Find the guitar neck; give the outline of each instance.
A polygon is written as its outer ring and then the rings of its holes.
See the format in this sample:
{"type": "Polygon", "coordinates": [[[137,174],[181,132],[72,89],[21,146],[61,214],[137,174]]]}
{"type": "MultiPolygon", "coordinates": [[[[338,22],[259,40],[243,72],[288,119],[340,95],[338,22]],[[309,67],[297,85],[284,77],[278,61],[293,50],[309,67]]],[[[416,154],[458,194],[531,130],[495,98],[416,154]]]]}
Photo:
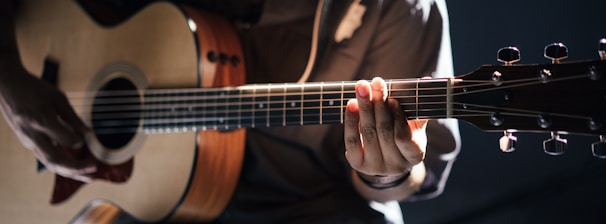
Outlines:
{"type": "MultiPolygon", "coordinates": [[[[95,111],[97,122],[104,122],[104,119],[111,119],[114,124],[101,124],[101,126],[116,126],[116,115],[124,119],[117,125],[129,132],[142,124],[144,132],[152,133],[179,132],[202,130],[227,130],[239,128],[273,127],[278,126],[335,124],[343,123],[347,101],[355,97],[355,82],[321,82],[323,83],[249,85],[233,87],[195,89],[155,90],[146,90],[141,96],[132,92],[114,93],[105,99],[94,103],[98,104],[107,102],[106,106],[96,108],[108,108],[95,111]]],[[[409,119],[447,118],[451,116],[452,79],[404,79],[404,80],[386,80],[390,97],[399,101],[409,119]]],[[[114,127],[108,131],[117,132],[114,127]]]]}

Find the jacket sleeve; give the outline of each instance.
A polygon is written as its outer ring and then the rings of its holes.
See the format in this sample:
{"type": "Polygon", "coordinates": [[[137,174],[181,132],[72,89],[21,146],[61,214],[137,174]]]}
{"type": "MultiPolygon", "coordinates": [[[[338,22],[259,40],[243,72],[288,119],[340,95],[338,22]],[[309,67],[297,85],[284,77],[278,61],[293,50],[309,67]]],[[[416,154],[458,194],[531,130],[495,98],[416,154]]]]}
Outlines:
{"type": "MultiPolygon", "coordinates": [[[[378,76],[388,79],[399,78],[415,78],[429,76],[440,78],[453,76],[453,71],[448,20],[447,13],[444,0],[419,0],[415,1],[384,1],[380,7],[381,11],[380,20],[376,27],[376,31],[366,53],[360,69],[361,78],[367,79],[378,76]]],[[[428,142],[425,163],[428,172],[421,190],[407,200],[411,201],[431,198],[440,195],[444,188],[454,161],[460,149],[460,138],[457,120],[452,119],[430,120],[427,127],[428,142]]]]}

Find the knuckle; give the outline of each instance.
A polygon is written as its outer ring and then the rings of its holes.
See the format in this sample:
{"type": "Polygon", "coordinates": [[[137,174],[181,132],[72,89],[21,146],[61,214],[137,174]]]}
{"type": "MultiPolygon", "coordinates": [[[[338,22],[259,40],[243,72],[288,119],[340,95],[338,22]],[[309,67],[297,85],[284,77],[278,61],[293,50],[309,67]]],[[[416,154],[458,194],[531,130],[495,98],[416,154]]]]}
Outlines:
{"type": "Polygon", "coordinates": [[[360,128],[362,136],[363,136],[365,142],[373,142],[377,141],[377,132],[375,128],[375,127],[368,126],[364,126],[360,128]]]}
{"type": "Polygon", "coordinates": [[[358,138],[355,136],[347,136],[349,137],[345,137],[345,141],[346,147],[352,150],[357,150],[357,148],[356,148],[359,144],[359,138],[358,138]]]}
{"type": "Polygon", "coordinates": [[[373,110],[373,106],[370,102],[366,102],[360,101],[358,104],[358,106],[361,112],[362,111],[369,111],[373,110]]]}
{"type": "Polygon", "coordinates": [[[379,122],[377,126],[377,130],[381,136],[381,137],[390,138],[393,136],[393,127],[390,122],[379,122]]]}

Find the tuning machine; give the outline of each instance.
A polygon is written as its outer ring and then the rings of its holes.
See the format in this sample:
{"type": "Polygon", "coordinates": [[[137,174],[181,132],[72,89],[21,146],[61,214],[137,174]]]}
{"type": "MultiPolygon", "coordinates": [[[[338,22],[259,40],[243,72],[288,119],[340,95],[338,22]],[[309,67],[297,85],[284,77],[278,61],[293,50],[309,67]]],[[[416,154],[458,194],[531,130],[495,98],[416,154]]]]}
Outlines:
{"type": "Polygon", "coordinates": [[[598,50],[601,60],[606,60],[606,38],[602,38],[601,40],[600,38],[598,50]]]}
{"type": "Polygon", "coordinates": [[[507,47],[505,47],[498,50],[497,55],[497,61],[504,63],[505,66],[509,66],[516,62],[520,61],[521,57],[520,56],[520,52],[518,48],[511,46],[507,47]]]}
{"type": "Polygon", "coordinates": [[[506,130],[505,129],[504,134],[499,140],[499,145],[502,152],[513,152],[515,149],[517,145],[517,137],[513,135],[513,131],[511,130],[506,130]]]}
{"type": "Polygon", "coordinates": [[[596,157],[602,159],[606,159],[606,139],[603,134],[599,136],[599,141],[592,144],[592,154],[596,157]]]}
{"type": "Polygon", "coordinates": [[[564,44],[560,43],[554,43],[547,45],[544,50],[544,57],[551,60],[553,64],[557,64],[562,60],[566,59],[568,56],[568,49],[564,44]]]}
{"type": "Polygon", "coordinates": [[[560,133],[553,131],[555,132],[551,132],[551,139],[550,139],[543,141],[543,145],[545,153],[552,155],[561,155],[566,152],[567,144],[567,139],[561,138],[559,134],[560,133]]]}

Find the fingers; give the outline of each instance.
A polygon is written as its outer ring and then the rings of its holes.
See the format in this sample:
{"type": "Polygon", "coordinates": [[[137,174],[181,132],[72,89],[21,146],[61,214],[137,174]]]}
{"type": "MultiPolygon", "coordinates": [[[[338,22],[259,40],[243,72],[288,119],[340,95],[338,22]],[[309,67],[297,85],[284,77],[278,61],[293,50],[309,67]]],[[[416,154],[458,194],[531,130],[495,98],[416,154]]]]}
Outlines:
{"type": "Polygon", "coordinates": [[[426,121],[412,121],[410,126],[404,113],[397,100],[389,99],[386,83],[380,78],[375,78],[370,83],[366,81],[360,81],[355,85],[356,99],[348,102],[345,119],[345,133],[346,157],[354,169],[369,175],[394,175],[403,173],[410,167],[424,160],[425,146],[416,142],[413,133],[418,133],[420,139],[425,136],[424,129],[426,121]]]}
{"type": "Polygon", "coordinates": [[[32,128],[44,133],[53,141],[58,143],[60,145],[72,148],[76,148],[82,145],[84,140],[81,134],[78,133],[73,129],[67,126],[67,124],[58,116],[54,118],[53,117],[43,118],[36,122],[32,122],[32,128]]]}
{"type": "Polygon", "coordinates": [[[96,172],[96,167],[94,161],[76,159],[68,150],[73,150],[71,149],[62,148],[52,143],[52,142],[46,134],[35,130],[28,133],[27,134],[36,146],[32,150],[37,158],[51,171],[65,177],[75,179],[84,182],[89,182],[92,180],[89,174],[96,172]]]}
{"type": "Polygon", "coordinates": [[[363,159],[364,149],[361,140],[359,130],[359,109],[358,104],[356,99],[352,99],[347,102],[344,126],[344,133],[346,153],[346,158],[352,167],[357,170],[361,170],[363,163],[363,159]]]}
{"type": "Polygon", "coordinates": [[[82,134],[91,131],[78,116],[70,105],[65,97],[63,97],[63,103],[57,106],[56,110],[62,120],[71,127],[76,131],[74,132],[82,134]]]}
{"type": "Polygon", "coordinates": [[[364,167],[370,169],[366,172],[373,172],[371,173],[383,171],[383,156],[376,127],[374,102],[382,100],[382,93],[379,93],[371,88],[371,84],[366,81],[360,81],[355,85],[356,95],[356,99],[358,103],[360,120],[359,125],[359,129],[364,148],[363,155],[363,163],[364,167]]]}
{"type": "Polygon", "coordinates": [[[424,127],[428,120],[414,120],[408,121],[407,118],[398,102],[395,100],[390,100],[389,103],[392,115],[393,115],[394,133],[394,141],[401,154],[406,160],[407,166],[409,167],[417,164],[424,159],[425,151],[425,145],[419,144],[413,136],[413,133],[419,133],[415,135],[421,135],[417,139],[425,136],[425,131],[424,127]]]}

